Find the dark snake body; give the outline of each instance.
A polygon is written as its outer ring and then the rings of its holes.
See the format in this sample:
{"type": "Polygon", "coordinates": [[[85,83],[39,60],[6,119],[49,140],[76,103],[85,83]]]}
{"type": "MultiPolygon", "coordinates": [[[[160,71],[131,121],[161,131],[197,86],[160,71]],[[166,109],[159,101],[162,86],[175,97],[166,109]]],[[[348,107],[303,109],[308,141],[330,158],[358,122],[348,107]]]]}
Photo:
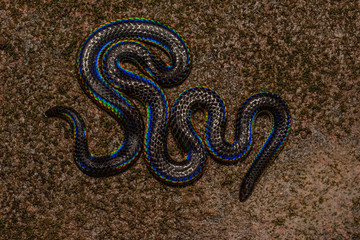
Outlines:
{"type": "Polygon", "coordinates": [[[54,107],[46,112],[47,117],[60,117],[71,123],[74,129],[76,163],[83,172],[92,176],[107,176],[116,174],[130,166],[139,156],[143,145],[148,167],[157,178],[164,182],[177,185],[182,185],[196,180],[203,172],[208,152],[213,157],[225,163],[237,161],[247,155],[251,147],[254,122],[259,113],[265,112],[273,119],[273,127],[266,141],[245,176],[240,188],[240,200],[244,201],[251,193],[257,180],[268,164],[278,153],[289,131],[290,117],[287,106],[281,98],[271,93],[259,93],[252,96],[243,103],[237,115],[235,134],[235,139],[231,144],[225,140],[226,107],[220,96],[213,90],[203,87],[195,87],[185,90],[175,101],[170,114],[167,100],[162,88],[181,83],[189,73],[191,64],[190,54],[187,46],[178,33],[166,26],[154,21],[143,19],[125,19],[108,23],[98,28],[87,38],[80,51],[79,59],[80,83],[85,93],[99,106],[110,114],[124,128],[124,140],[117,150],[107,156],[95,157],[89,153],[84,122],[75,110],[63,107],[54,107]],[[180,163],[172,160],[167,151],[167,134],[169,130],[186,154],[186,159],[180,163]],[[199,108],[206,110],[205,140],[200,139],[192,124],[192,114],[199,108]],[[138,110],[122,93],[139,100],[146,105],[147,118],[145,127],[138,110]],[[170,64],[164,63],[145,46],[155,46],[163,50],[170,58],[170,64]],[[135,73],[123,67],[125,62],[131,62],[141,70],[142,74],[135,73]]]}

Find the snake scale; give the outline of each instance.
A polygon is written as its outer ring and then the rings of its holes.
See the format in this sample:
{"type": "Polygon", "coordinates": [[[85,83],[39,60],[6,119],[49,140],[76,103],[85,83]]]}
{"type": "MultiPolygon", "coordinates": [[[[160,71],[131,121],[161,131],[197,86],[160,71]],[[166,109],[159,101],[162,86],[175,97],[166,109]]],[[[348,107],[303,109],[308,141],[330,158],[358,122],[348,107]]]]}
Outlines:
{"type": "Polygon", "coordinates": [[[231,163],[244,158],[248,153],[252,145],[253,125],[259,113],[267,113],[272,120],[272,129],[266,141],[252,163],[243,180],[240,189],[240,200],[245,201],[253,190],[255,184],[267,165],[278,153],[288,135],[290,124],[290,117],[287,105],[281,98],[271,93],[257,93],[246,100],[238,110],[233,143],[225,140],[226,110],[224,101],[215,91],[201,86],[189,88],[180,94],[170,111],[167,100],[162,88],[180,84],[190,72],[191,60],[189,49],[180,35],[169,27],[158,22],[146,19],[133,18],[113,21],[99,27],[88,36],[81,48],[78,60],[78,66],[80,74],[80,84],[83,90],[96,104],[107,112],[122,126],[124,133],[123,141],[117,149],[108,156],[94,157],[88,150],[85,125],[79,114],[71,108],[57,106],[48,110],[45,116],[65,119],[73,126],[74,134],[75,162],[84,173],[91,176],[108,176],[116,174],[128,168],[139,156],[141,152],[145,152],[147,165],[153,175],[163,182],[176,185],[182,185],[195,181],[203,172],[208,153],[214,158],[224,163],[231,163]],[[180,162],[172,160],[167,150],[167,135],[170,131],[185,154],[185,159],[180,162]],[[192,123],[192,116],[197,109],[205,110],[206,114],[204,139],[200,138],[192,123]],[[129,97],[140,100],[146,108],[146,124],[144,124],[138,108],[127,98],[129,97]],[[155,46],[169,57],[170,63],[161,60],[159,55],[150,50],[155,46]],[[139,71],[135,72],[126,67],[125,63],[131,63],[137,67],[139,71]]]}

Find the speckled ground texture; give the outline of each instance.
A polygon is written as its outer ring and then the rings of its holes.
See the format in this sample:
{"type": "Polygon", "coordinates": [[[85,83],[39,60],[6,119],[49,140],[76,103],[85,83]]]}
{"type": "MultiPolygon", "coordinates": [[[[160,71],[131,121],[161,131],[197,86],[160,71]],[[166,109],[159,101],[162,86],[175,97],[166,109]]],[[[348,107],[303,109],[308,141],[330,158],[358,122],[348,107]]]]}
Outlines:
{"type": "MultiPolygon", "coordinates": [[[[1,104],[0,159],[0,239],[292,239],[360,239],[360,126],[359,122],[360,80],[360,1],[166,1],[5,1],[0,2],[0,98],[1,104]],[[171,105],[179,93],[192,86],[204,85],[216,90],[225,100],[229,114],[228,139],[232,138],[236,110],[246,98],[257,92],[268,91],[279,95],[288,103],[292,117],[291,133],[284,149],[263,175],[250,198],[243,204],[238,199],[240,182],[271,128],[271,123],[267,117],[258,118],[255,129],[255,143],[252,153],[245,161],[229,166],[222,165],[209,158],[206,170],[201,179],[192,185],[181,188],[166,186],[155,179],[146,168],[143,156],[131,168],[117,176],[105,178],[91,178],[79,171],[73,161],[71,127],[62,120],[45,118],[44,111],[56,105],[72,106],[83,116],[88,128],[91,153],[99,155],[111,152],[121,143],[122,130],[111,117],[92,103],[82,91],[77,81],[76,58],[80,47],[86,37],[95,28],[111,20],[130,17],[150,18],[166,24],[177,30],[189,45],[193,59],[193,71],[181,86],[165,90],[171,105]]],[[[182,157],[170,136],[169,146],[172,156],[182,157]]],[[[195,123],[200,130],[205,116],[200,113],[195,116],[195,123]]]]}

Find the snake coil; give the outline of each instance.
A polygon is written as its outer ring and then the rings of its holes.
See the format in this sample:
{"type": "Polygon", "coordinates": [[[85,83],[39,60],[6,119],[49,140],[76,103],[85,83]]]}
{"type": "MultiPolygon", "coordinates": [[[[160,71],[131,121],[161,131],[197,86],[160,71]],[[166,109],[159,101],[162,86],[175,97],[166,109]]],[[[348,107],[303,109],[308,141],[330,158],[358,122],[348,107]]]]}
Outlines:
{"type": "Polygon", "coordinates": [[[122,144],[108,156],[96,157],[89,152],[86,136],[85,123],[74,109],[58,106],[50,109],[45,113],[49,117],[59,117],[65,119],[73,126],[74,134],[75,162],[83,172],[91,176],[107,176],[119,173],[129,167],[139,156],[144,146],[148,168],[158,179],[169,184],[182,185],[196,180],[203,172],[208,152],[213,157],[224,163],[230,163],[246,157],[251,147],[254,121],[260,112],[265,112],[272,118],[273,126],[269,136],[244,177],[240,190],[240,200],[245,201],[252,191],[256,182],[268,164],[278,153],[289,131],[290,117],[288,107],[281,98],[271,93],[258,93],[247,99],[238,110],[234,141],[230,143],[225,140],[226,107],[220,96],[214,91],[205,87],[194,87],[186,90],[176,99],[170,114],[166,97],[161,87],[167,87],[181,83],[189,73],[191,64],[190,54],[186,44],[179,34],[169,27],[154,21],[145,19],[126,19],[110,22],[98,28],[90,34],[81,48],[78,63],[80,74],[80,84],[85,93],[100,107],[109,113],[124,129],[124,138],[122,144]],[[169,130],[186,154],[185,160],[181,162],[173,161],[168,153],[166,137],[169,130]],[[195,130],[191,119],[193,112],[200,108],[206,111],[205,140],[201,139],[195,130]],[[147,116],[145,127],[138,109],[123,94],[140,100],[146,107],[147,116]],[[156,46],[166,53],[171,61],[167,64],[149,50],[151,46],[156,46]],[[142,73],[132,72],[123,65],[129,61],[139,68],[142,73]]]}

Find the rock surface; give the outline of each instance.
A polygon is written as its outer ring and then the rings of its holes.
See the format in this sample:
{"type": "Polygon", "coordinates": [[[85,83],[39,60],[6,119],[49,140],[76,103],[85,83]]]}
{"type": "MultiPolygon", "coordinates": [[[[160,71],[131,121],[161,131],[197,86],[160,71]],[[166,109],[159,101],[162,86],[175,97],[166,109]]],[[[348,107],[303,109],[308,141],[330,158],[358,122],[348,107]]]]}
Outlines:
{"type": "MultiPolygon", "coordinates": [[[[0,239],[291,239],[360,239],[360,129],[359,114],[360,88],[360,6],[358,1],[203,1],[89,1],[15,1],[5,0],[0,3],[0,98],[1,104],[0,159],[0,239]],[[79,48],[88,34],[100,25],[116,18],[140,17],[154,19],[170,26],[178,31],[189,45],[193,59],[192,72],[182,85],[165,91],[171,105],[178,94],[189,87],[203,85],[216,90],[226,101],[229,119],[228,140],[232,137],[236,110],[246,98],[257,92],[268,91],[279,95],[288,103],[292,117],[291,133],[285,147],[257,184],[254,193],[244,204],[238,198],[240,182],[271,128],[270,121],[265,117],[258,118],[255,128],[255,144],[249,157],[243,162],[228,167],[209,159],[207,168],[201,179],[192,185],[182,188],[168,187],[154,179],[147,169],[142,156],[127,172],[109,178],[91,178],[80,172],[73,162],[71,129],[64,121],[44,117],[44,111],[56,105],[65,105],[75,108],[83,117],[88,127],[90,148],[93,153],[99,155],[111,152],[121,143],[121,128],[104,112],[93,104],[82,91],[77,81],[76,60],[79,48]]],[[[170,137],[169,145],[174,156],[182,157],[170,137]]],[[[198,113],[194,122],[201,129],[204,115],[198,113]]]]}

